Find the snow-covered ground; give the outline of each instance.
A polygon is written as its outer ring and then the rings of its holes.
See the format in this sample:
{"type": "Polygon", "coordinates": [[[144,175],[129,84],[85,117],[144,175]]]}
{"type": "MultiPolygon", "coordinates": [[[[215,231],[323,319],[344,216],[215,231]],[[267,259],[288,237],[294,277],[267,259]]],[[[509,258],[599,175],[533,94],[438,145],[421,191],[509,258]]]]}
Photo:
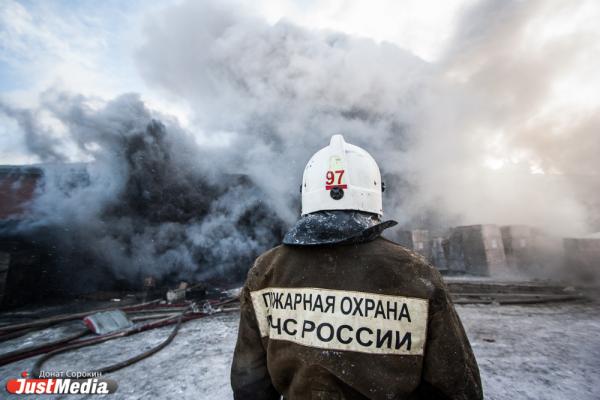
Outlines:
{"type": "MultiPolygon", "coordinates": [[[[457,307],[470,338],[480,367],[486,399],[538,399],[542,400],[575,399],[600,399],[600,314],[597,303],[562,304],[526,306],[465,305],[457,307]]],[[[229,369],[237,332],[238,317],[235,312],[190,322],[184,325],[172,344],[158,354],[110,375],[120,384],[117,393],[107,397],[115,399],[228,399],[232,397],[229,385],[229,369]]],[[[160,342],[169,334],[171,327],[166,327],[57,356],[45,365],[44,370],[91,370],[124,359],[160,342]]],[[[73,323],[62,327],[51,329],[0,344],[0,353],[6,352],[39,340],[50,340],[77,328],[73,323]]],[[[20,372],[31,367],[33,358],[0,367],[1,384],[3,389],[7,379],[18,376],[20,372]]]]}
{"type": "Polygon", "coordinates": [[[486,398],[495,400],[508,399],[564,400],[571,399],[600,399],[600,315],[598,304],[566,304],[542,305],[540,306],[482,306],[470,305],[457,307],[470,339],[479,364],[486,398]]]}

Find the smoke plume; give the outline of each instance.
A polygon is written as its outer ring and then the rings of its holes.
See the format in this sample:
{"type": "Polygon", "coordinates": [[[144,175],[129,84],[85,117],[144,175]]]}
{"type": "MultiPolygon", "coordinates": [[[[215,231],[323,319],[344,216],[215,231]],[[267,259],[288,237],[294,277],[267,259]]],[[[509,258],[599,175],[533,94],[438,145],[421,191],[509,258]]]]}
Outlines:
{"type": "Polygon", "coordinates": [[[525,223],[544,228],[558,234],[581,234],[590,229],[589,211],[581,200],[591,198],[584,187],[598,178],[597,103],[589,110],[552,106],[555,86],[575,62],[588,53],[592,33],[570,32],[540,42],[536,29],[570,11],[561,2],[505,2],[483,1],[466,11],[450,47],[438,63],[428,63],[393,45],[329,32],[305,30],[284,20],[272,26],[230,7],[189,2],[170,8],[147,24],[146,41],[138,53],[138,64],[146,80],[169,96],[187,100],[196,112],[197,121],[210,132],[231,132],[232,149],[239,149],[251,174],[260,176],[274,200],[283,203],[277,211],[286,210],[286,200],[297,184],[304,163],[312,152],[326,144],[330,134],[343,133],[348,141],[365,147],[375,156],[390,184],[386,200],[386,214],[407,225],[446,225],[454,223],[525,223]],[[485,163],[500,164],[501,169],[486,168],[485,163]],[[558,112],[568,112],[571,120],[558,112]]]}
{"type": "MultiPolygon", "coordinates": [[[[143,277],[149,275],[172,280],[183,279],[203,280],[217,278],[240,279],[254,257],[278,240],[282,229],[280,219],[269,211],[268,200],[248,177],[223,169],[227,156],[198,147],[192,137],[173,122],[168,126],[157,120],[136,95],[124,95],[97,108],[92,107],[93,101],[84,97],[50,93],[44,94],[40,108],[36,112],[50,116],[55,127],[61,127],[67,134],[37,155],[45,161],[66,160],[68,155],[60,155],[66,141],[75,144],[79,153],[94,161],[87,163],[43,163],[44,180],[25,220],[21,221],[19,228],[25,234],[48,234],[48,229],[53,228],[51,241],[61,246],[60,254],[70,259],[65,264],[82,265],[81,257],[90,258],[99,269],[111,271],[114,278],[140,283],[143,277]]],[[[4,109],[15,117],[24,129],[34,124],[31,112],[4,109]]],[[[44,131],[32,130],[33,143],[39,143],[35,135],[44,136],[44,131]]]]}

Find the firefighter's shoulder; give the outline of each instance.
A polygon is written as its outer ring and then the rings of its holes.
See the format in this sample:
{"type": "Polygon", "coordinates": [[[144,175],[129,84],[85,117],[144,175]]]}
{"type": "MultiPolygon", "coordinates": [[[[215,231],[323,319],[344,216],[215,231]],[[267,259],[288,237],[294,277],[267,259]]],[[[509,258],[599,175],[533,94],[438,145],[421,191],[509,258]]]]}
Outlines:
{"type": "Polygon", "coordinates": [[[269,270],[273,263],[273,261],[276,257],[282,250],[286,246],[280,245],[267,250],[256,258],[252,266],[248,272],[247,279],[247,284],[252,286],[252,283],[256,283],[257,280],[263,280],[270,275],[269,270]]]}

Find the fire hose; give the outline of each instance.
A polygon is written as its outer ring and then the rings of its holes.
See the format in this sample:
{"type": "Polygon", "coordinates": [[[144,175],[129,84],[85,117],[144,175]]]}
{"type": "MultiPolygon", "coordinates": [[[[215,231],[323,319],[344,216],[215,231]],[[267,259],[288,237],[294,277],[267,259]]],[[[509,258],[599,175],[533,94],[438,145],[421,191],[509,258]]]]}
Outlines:
{"type": "Polygon", "coordinates": [[[0,327],[0,341],[6,340],[21,336],[34,330],[48,327],[56,324],[81,318],[95,312],[106,311],[118,309],[125,311],[134,311],[148,307],[159,302],[161,300],[156,300],[148,302],[137,304],[125,307],[110,307],[71,314],[66,314],[25,323],[9,325],[0,327]]]}
{"type": "MultiPolygon", "coordinates": [[[[108,337],[100,337],[93,341],[89,341],[81,343],[75,343],[59,349],[50,352],[39,358],[34,364],[31,370],[31,376],[35,378],[39,377],[40,371],[43,364],[48,360],[58,354],[110,340],[119,337],[127,336],[133,333],[138,333],[146,329],[143,328],[162,322],[175,321],[175,318],[168,318],[160,321],[146,324],[145,327],[132,329],[124,331],[122,335],[105,335],[108,337]]],[[[102,374],[116,371],[137,362],[154,354],[170,344],[178,332],[182,323],[187,310],[191,309],[191,304],[186,311],[181,312],[177,317],[175,326],[168,337],[158,345],[144,352],[121,362],[96,370],[102,374]]]]}
{"type": "MultiPolygon", "coordinates": [[[[103,368],[100,372],[112,372],[130,365],[155,353],[170,344],[178,332],[182,323],[207,316],[211,314],[211,310],[203,312],[190,312],[191,305],[184,306],[182,311],[176,315],[171,312],[176,309],[182,309],[182,305],[161,305],[157,307],[152,307],[154,302],[121,308],[134,313],[151,306],[155,314],[138,317],[137,320],[154,319],[162,317],[159,312],[168,313],[167,317],[140,325],[121,331],[109,333],[91,338],[80,339],[89,333],[87,329],[58,340],[0,355],[0,366],[41,354],[46,354],[38,360],[34,366],[38,371],[43,363],[55,355],[68,351],[97,344],[117,338],[127,336],[159,327],[176,324],[173,330],[167,339],[155,347],[141,354],[119,363],[103,368]]],[[[217,303],[213,303],[211,307],[220,307],[238,299],[231,298],[217,303]]],[[[81,317],[82,313],[59,317],[63,321],[75,319],[74,315],[81,317]]],[[[38,322],[33,322],[34,327],[41,326],[38,322]]],[[[19,323],[19,328],[24,325],[19,323]]],[[[35,330],[33,327],[28,330],[35,330]]],[[[220,312],[229,310],[220,310],[220,312]]]]}
{"type": "Polygon", "coordinates": [[[90,330],[86,329],[76,333],[54,341],[28,347],[10,352],[0,355],[0,366],[2,366],[10,363],[46,352],[47,349],[54,348],[82,337],[88,334],[90,330]]]}
{"type": "Polygon", "coordinates": [[[75,348],[74,345],[88,345],[98,344],[111,339],[122,337],[148,330],[168,325],[174,321],[174,318],[168,318],[152,322],[123,331],[109,333],[73,342],[75,340],[83,337],[90,333],[88,329],[58,340],[46,343],[36,346],[29,347],[0,355],[0,366],[24,359],[34,356],[66,348],[75,348]]]}

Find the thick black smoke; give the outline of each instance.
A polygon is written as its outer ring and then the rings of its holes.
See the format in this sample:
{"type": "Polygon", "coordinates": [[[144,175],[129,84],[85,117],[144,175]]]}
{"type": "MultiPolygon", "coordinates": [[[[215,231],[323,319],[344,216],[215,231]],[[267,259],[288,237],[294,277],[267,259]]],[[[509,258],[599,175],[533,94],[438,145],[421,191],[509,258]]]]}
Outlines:
{"type": "MultiPolygon", "coordinates": [[[[198,146],[190,135],[173,123],[168,127],[153,116],[135,95],[124,95],[98,108],[92,108],[90,99],[65,94],[47,93],[39,112],[45,112],[54,120],[55,129],[66,128],[62,141],[45,147],[46,152],[34,152],[43,160],[67,159],[63,142],[76,143],[78,151],[93,159],[88,163],[69,164],[43,163],[44,178],[37,197],[30,206],[30,212],[18,227],[19,232],[30,237],[47,238],[64,259],[60,267],[74,273],[83,264],[92,263],[95,268],[113,279],[124,279],[137,284],[147,275],[170,280],[216,280],[239,281],[257,255],[280,240],[282,233],[282,222],[272,211],[264,194],[248,176],[224,169],[225,161],[218,149],[204,149],[198,146]]],[[[15,117],[25,130],[33,122],[24,111],[4,109],[15,117]]],[[[43,131],[32,130],[33,135],[44,135],[43,131]]],[[[79,282],[87,280],[85,276],[80,276],[79,282]]],[[[88,268],[81,274],[89,274],[88,268]]]]}

